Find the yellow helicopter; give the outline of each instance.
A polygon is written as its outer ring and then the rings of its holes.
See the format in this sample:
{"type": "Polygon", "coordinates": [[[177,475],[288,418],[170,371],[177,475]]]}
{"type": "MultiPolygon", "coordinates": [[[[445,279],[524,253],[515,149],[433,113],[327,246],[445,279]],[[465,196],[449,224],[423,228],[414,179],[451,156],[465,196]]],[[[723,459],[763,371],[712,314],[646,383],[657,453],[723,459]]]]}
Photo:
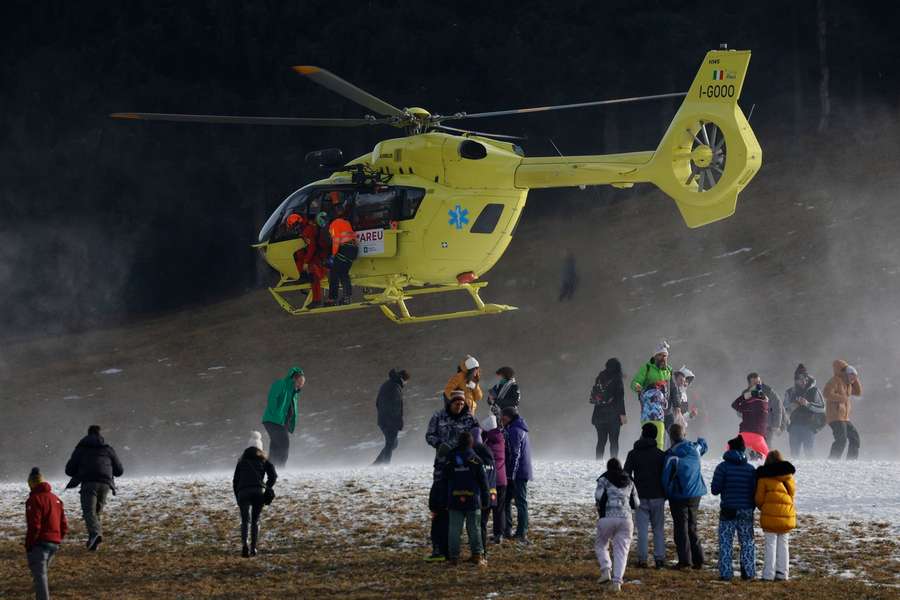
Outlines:
{"type": "Polygon", "coordinates": [[[262,227],[256,247],[282,277],[270,291],[278,303],[292,315],[321,314],[378,306],[394,323],[411,323],[500,313],[516,307],[483,302],[479,294],[487,282],[478,281],[500,258],[512,239],[530,189],[606,185],[628,189],[636,183],[652,183],[674,200],[688,227],[695,228],[733,215],[738,194],[760,168],[763,152],[738,103],[751,52],[721,49],[708,52],[688,92],[471,114],[434,115],[421,108],[399,109],[323,69],[310,66],[293,67],[295,71],[378,114],[357,119],[250,117],[148,113],[114,113],[113,118],[191,122],[341,127],[384,125],[405,129],[406,136],[379,142],[372,151],[345,164],[339,150],[318,151],[307,157],[334,171],[328,178],[308,184],[287,197],[262,227]],[[529,157],[506,136],[450,128],[445,122],[610,104],[676,96],[685,98],[656,150],[607,155],[529,157]],[[359,254],[351,269],[352,284],[378,292],[364,294],[362,300],[343,305],[310,308],[310,286],[298,270],[294,256],[305,244],[297,233],[284,226],[289,215],[298,214],[313,220],[337,199],[346,210],[357,237],[359,254]],[[421,316],[411,315],[407,302],[416,296],[465,290],[475,305],[469,310],[421,316]],[[305,300],[296,307],[285,295],[306,292],[305,300]]]}

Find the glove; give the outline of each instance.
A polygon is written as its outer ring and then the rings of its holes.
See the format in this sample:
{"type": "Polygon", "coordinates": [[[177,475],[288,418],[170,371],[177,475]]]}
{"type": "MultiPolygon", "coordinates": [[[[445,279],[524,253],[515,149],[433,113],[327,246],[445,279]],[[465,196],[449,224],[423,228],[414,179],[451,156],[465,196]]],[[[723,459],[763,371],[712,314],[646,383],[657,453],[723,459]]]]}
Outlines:
{"type": "Polygon", "coordinates": [[[265,489],[264,498],[264,505],[270,505],[273,501],[275,497],[275,493],[273,488],[269,487],[265,489]]]}
{"type": "Polygon", "coordinates": [[[469,381],[467,384],[467,388],[471,389],[475,389],[476,385],[477,385],[475,381],[469,381]]]}
{"type": "Polygon", "coordinates": [[[446,456],[452,449],[450,445],[446,443],[441,443],[437,450],[437,455],[442,458],[446,456]]]}

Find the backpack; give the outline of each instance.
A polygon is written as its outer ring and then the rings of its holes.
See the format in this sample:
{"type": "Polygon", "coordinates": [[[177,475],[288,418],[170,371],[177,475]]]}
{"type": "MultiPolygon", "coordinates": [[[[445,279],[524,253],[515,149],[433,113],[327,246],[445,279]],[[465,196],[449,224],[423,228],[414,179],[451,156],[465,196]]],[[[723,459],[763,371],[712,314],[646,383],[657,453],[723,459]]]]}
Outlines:
{"type": "Polygon", "coordinates": [[[606,389],[603,384],[602,385],[599,375],[593,386],[591,391],[589,403],[598,406],[609,406],[612,402],[612,397],[606,393],[606,389]]]}

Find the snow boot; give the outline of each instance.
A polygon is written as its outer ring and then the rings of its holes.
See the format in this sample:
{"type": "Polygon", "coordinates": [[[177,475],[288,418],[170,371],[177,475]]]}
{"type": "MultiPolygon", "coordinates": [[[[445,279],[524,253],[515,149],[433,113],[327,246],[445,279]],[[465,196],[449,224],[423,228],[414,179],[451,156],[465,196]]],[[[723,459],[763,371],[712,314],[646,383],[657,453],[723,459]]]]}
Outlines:
{"type": "Polygon", "coordinates": [[[622,584],[618,582],[611,582],[609,588],[610,591],[616,593],[620,592],[622,584]]]}
{"type": "Polygon", "coordinates": [[[665,559],[656,559],[655,562],[655,567],[657,570],[666,568],[666,563],[665,559]]]}
{"type": "Polygon", "coordinates": [[[102,536],[98,534],[90,537],[87,544],[88,551],[97,551],[99,547],[102,542],[102,536]]]}
{"type": "Polygon", "coordinates": [[[605,584],[611,582],[611,574],[610,569],[601,569],[601,572],[599,580],[599,584],[605,584]]]}
{"type": "Polygon", "coordinates": [[[649,565],[647,561],[639,560],[636,564],[636,568],[641,569],[646,569],[650,566],[649,565]]]}
{"type": "Polygon", "coordinates": [[[249,525],[248,523],[242,521],[241,526],[242,552],[242,557],[246,558],[250,556],[250,551],[248,543],[249,525]]]}
{"type": "Polygon", "coordinates": [[[425,558],[425,562],[442,562],[446,561],[446,556],[442,554],[436,549],[431,554],[425,558]]]}
{"type": "Polygon", "coordinates": [[[251,531],[250,556],[257,556],[257,544],[260,532],[260,522],[252,523],[251,531]]]}
{"type": "Polygon", "coordinates": [[[488,565],[486,558],[481,554],[473,554],[470,559],[470,562],[480,567],[484,567],[488,565]]]}

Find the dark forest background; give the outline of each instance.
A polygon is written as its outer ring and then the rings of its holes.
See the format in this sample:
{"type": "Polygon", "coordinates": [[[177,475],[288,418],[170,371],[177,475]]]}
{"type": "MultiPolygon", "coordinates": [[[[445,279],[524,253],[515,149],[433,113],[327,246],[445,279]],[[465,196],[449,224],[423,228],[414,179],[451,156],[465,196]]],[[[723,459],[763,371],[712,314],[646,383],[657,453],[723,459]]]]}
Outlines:
{"type": "MultiPolygon", "coordinates": [[[[359,116],[365,111],[291,72],[291,64],[319,64],[398,106],[422,106],[439,113],[501,109],[685,90],[706,51],[726,41],[731,48],[754,50],[742,104],[764,148],[764,164],[797,179],[807,178],[818,155],[836,147],[855,146],[863,169],[866,149],[884,143],[900,115],[900,47],[893,32],[900,16],[898,3],[847,3],[825,0],[744,3],[597,1],[573,2],[260,2],[135,0],[128,2],[3,2],[0,11],[0,335],[18,337],[77,330],[235,296],[268,283],[270,275],[249,246],[269,212],[290,192],[320,175],[303,165],[303,154],[318,147],[340,146],[348,157],[362,154],[395,130],[327,130],[110,121],[108,112],[131,111],[300,116],[359,116]]],[[[569,111],[479,123],[483,130],[529,135],[524,149],[531,155],[555,153],[550,139],[568,154],[654,149],[678,103],[661,102],[623,107],[569,111]]],[[[584,196],[534,193],[524,219],[575,215],[584,204],[616,200],[614,191],[600,190],[584,196]]]]}

